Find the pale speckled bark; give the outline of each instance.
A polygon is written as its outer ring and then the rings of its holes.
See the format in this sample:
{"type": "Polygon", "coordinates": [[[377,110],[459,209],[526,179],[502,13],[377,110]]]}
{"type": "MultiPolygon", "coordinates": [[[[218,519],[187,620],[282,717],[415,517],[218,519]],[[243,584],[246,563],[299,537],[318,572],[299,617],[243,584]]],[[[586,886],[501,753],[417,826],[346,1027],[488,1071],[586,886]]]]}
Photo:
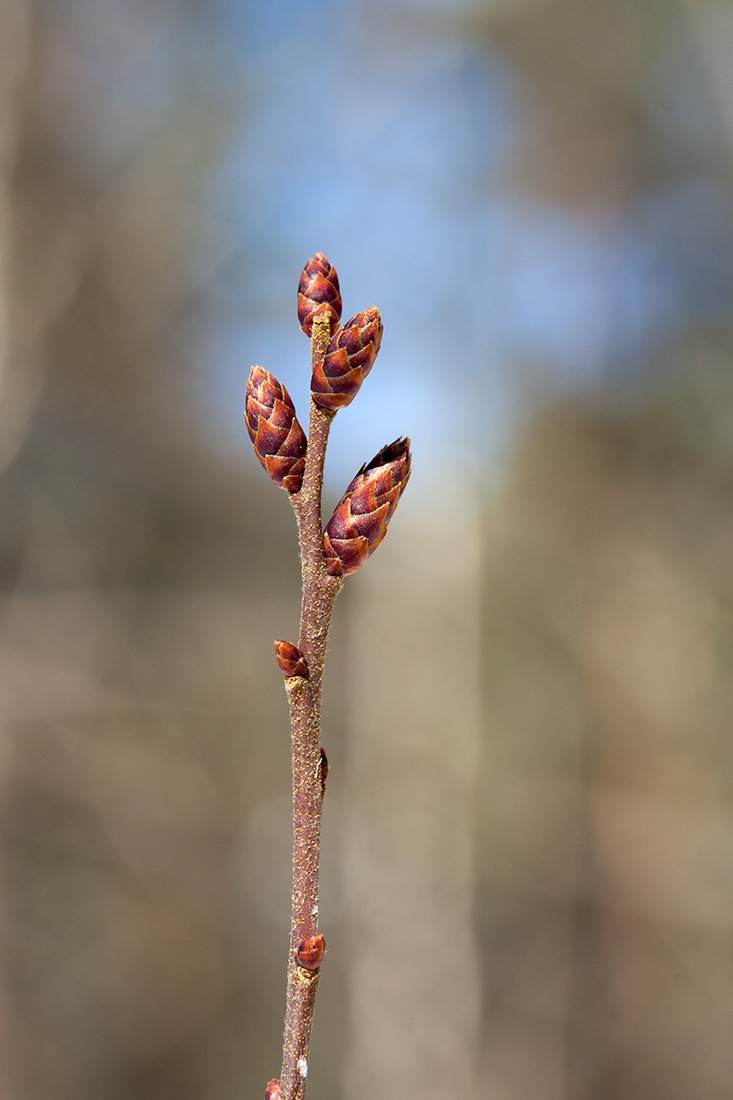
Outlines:
{"type": "MultiPolygon", "coordinates": [[[[299,648],[308,665],[309,678],[291,677],[286,679],[291,718],[293,778],[293,826],[294,834],[291,936],[287,986],[287,1001],[280,1085],[282,1100],[301,1100],[305,1093],[310,1035],[319,970],[309,970],[298,964],[297,951],[301,943],[318,933],[318,888],[321,810],[324,790],[320,735],[320,705],[323,668],[333,603],[342,583],[340,578],[328,575],[323,552],[321,509],[321,492],[325,452],[333,413],[311,404],[308,447],[301,491],[291,497],[298,525],[303,585],[299,648]]],[[[313,320],[312,359],[320,356],[330,337],[330,315],[321,313],[313,320]]]]}

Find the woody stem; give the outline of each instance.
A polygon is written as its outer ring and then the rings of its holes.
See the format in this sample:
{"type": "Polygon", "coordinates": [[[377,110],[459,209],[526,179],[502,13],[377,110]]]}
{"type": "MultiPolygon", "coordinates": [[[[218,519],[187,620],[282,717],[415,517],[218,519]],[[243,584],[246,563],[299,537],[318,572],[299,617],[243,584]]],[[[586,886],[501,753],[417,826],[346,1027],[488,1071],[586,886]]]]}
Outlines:
{"type": "MultiPolygon", "coordinates": [[[[293,830],[294,834],[291,939],[281,1080],[281,1100],[304,1100],[311,1026],[319,973],[299,966],[296,953],[301,943],[318,931],[318,885],[321,813],[323,794],[320,746],[320,708],[322,675],[333,603],[341,585],[341,578],[328,575],[324,558],[321,495],[326,446],[334,412],[320,408],[311,399],[309,436],[301,491],[291,496],[298,528],[302,577],[302,596],[299,646],[308,663],[309,678],[293,677],[286,680],[291,720],[293,788],[293,830]]],[[[316,317],[310,346],[313,364],[324,355],[330,339],[330,318],[316,317]]]]}

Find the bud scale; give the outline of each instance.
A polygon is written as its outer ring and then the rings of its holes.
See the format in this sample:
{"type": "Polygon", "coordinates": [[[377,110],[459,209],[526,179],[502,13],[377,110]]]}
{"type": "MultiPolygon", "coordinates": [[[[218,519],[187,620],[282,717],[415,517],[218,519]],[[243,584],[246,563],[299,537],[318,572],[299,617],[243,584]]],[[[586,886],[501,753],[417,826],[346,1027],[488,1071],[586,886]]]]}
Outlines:
{"type": "Polygon", "coordinates": [[[311,381],[311,391],[314,401],[320,406],[335,411],[351,403],[374,364],[380,346],[383,329],[380,313],[375,305],[355,315],[332,336],[326,355],[314,365],[311,381]]]}
{"type": "Polygon", "coordinates": [[[247,382],[245,404],[245,419],[258,459],[276,484],[292,493],[298,492],[302,483],[307,443],[305,434],[296,417],[293,403],[285,387],[269,372],[253,365],[247,382]]]}
{"type": "Polygon", "coordinates": [[[399,439],[382,449],[371,462],[362,467],[347,489],[331,518],[324,533],[324,550],[328,572],[333,575],[348,575],[356,571],[368,558],[386,535],[387,527],[410,476],[411,462],[409,439],[399,439]]]}
{"type": "Polygon", "coordinates": [[[330,316],[331,331],[337,326],[341,316],[342,306],[338,276],[335,269],[322,253],[317,253],[306,264],[301,275],[298,291],[298,319],[303,332],[310,338],[315,317],[325,313],[330,316]]]}
{"type": "Polygon", "coordinates": [[[274,644],[278,665],[286,677],[301,677],[305,679],[309,677],[308,665],[305,657],[300,649],[291,643],[281,640],[275,640],[274,644]]]}
{"type": "Polygon", "coordinates": [[[298,964],[302,967],[309,970],[315,970],[319,968],[323,961],[325,954],[325,940],[324,936],[320,934],[316,934],[303,941],[298,948],[296,954],[298,964]]]}

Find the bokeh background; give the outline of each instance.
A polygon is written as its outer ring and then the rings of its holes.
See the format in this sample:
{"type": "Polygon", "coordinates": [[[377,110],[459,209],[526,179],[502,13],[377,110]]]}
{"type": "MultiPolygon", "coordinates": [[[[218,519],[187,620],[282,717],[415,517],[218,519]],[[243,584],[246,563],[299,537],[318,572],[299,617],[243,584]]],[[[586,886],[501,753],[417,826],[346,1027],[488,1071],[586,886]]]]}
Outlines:
{"type": "Polygon", "coordinates": [[[319,993],[309,1078],[313,1098],[454,1100],[725,1100],[733,1079],[733,374],[733,6],[721,0],[1,0],[0,23],[0,1052],[3,1100],[236,1100],[259,1096],[279,1068],[288,932],[290,820],[287,707],[270,641],[296,637],[299,581],[292,511],[254,459],[241,417],[248,366],[257,361],[286,383],[305,420],[309,350],[295,319],[296,284],[305,259],[322,250],[339,269],[346,316],[377,302],[386,324],[381,354],[357,401],[335,419],[325,493],[332,506],[360,464],[401,433],[413,436],[415,473],[383,548],[338,598],[326,679],[323,738],[331,762],[324,828],[322,926],[330,948],[319,993]]]}

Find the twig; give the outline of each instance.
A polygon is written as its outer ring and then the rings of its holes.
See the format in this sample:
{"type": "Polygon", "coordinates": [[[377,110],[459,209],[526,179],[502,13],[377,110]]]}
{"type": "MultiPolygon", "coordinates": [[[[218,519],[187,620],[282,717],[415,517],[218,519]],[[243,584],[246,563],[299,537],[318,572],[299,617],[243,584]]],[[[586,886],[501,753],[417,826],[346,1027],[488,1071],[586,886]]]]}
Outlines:
{"type": "Polygon", "coordinates": [[[320,743],[320,711],[322,679],[332,608],[345,576],[359,569],[385,536],[388,523],[410,475],[409,440],[399,440],[382,450],[355,476],[323,532],[321,498],[325,455],[331,423],[337,410],[351,403],[378,354],[382,331],[381,319],[375,306],[355,316],[332,335],[342,312],[337,273],[320,253],[306,264],[299,287],[298,314],[302,329],[311,337],[311,403],[307,444],[287,391],[270,373],[254,366],[248,379],[245,418],[259,459],[275,482],[288,491],[297,521],[302,575],[302,596],[299,646],[276,640],[276,655],[284,675],[291,717],[294,834],[291,937],[281,1078],[267,1084],[266,1100],[304,1100],[312,1018],[326,941],[318,931],[318,887],[321,814],[327,767],[320,743]]]}
{"type": "MultiPolygon", "coordinates": [[[[343,579],[328,575],[323,550],[321,496],[324,462],[330,428],[335,412],[320,408],[311,398],[310,407],[309,438],[301,492],[290,496],[298,526],[302,580],[302,595],[299,647],[307,662],[309,678],[285,678],[291,717],[293,798],[293,865],[291,939],[281,1079],[282,1097],[297,1100],[305,1094],[311,1024],[320,971],[301,967],[297,955],[299,946],[318,933],[320,825],[324,789],[320,745],[320,711],[322,676],[333,604],[343,579]]],[[[311,352],[314,365],[324,355],[330,340],[330,317],[322,314],[314,319],[311,352]]]]}

